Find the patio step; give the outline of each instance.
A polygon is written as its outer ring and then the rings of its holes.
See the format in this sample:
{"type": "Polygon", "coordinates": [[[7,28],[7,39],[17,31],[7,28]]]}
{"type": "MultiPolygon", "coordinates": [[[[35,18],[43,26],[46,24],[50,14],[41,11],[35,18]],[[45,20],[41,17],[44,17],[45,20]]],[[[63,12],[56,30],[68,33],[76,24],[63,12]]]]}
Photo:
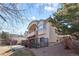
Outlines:
{"type": "Polygon", "coordinates": [[[9,52],[10,51],[10,47],[6,46],[0,46],[0,55],[4,55],[4,54],[9,52]]]}
{"type": "Polygon", "coordinates": [[[9,56],[13,54],[13,52],[11,51],[8,52],[3,54],[2,56],[9,56]]]}

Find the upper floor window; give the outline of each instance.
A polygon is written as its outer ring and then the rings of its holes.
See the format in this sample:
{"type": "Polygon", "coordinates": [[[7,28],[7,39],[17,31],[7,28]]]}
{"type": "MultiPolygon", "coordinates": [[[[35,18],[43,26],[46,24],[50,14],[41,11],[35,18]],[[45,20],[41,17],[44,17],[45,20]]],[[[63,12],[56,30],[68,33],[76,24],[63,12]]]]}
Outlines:
{"type": "Polygon", "coordinates": [[[43,29],[43,25],[41,25],[38,27],[38,31],[42,31],[43,29]]]}
{"type": "Polygon", "coordinates": [[[38,27],[38,31],[42,31],[45,30],[47,26],[45,25],[47,24],[42,23],[44,24],[40,24],[38,27]]]}
{"type": "Polygon", "coordinates": [[[45,23],[43,26],[44,29],[47,29],[47,25],[45,23]]]}

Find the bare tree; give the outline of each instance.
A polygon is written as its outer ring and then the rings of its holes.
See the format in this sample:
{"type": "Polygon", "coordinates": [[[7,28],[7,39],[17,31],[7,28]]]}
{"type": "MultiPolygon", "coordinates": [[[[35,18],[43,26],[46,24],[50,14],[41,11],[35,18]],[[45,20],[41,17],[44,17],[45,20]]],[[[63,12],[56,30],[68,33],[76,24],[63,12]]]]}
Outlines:
{"type": "Polygon", "coordinates": [[[11,18],[15,17],[13,18],[20,16],[21,15],[17,7],[17,4],[8,3],[2,4],[4,3],[0,3],[0,18],[6,22],[7,22],[7,17],[10,21],[11,19],[9,18],[13,17],[11,18]]]}
{"type": "Polygon", "coordinates": [[[15,28],[17,27],[13,24],[15,23],[16,25],[20,20],[18,19],[22,16],[21,11],[22,11],[24,10],[20,10],[18,7],[19,4],[13,3],[0,3],[0,29],[4,29],[6,23],[8,26],[6,28],[10,26],[14,27],[15,28]]]}

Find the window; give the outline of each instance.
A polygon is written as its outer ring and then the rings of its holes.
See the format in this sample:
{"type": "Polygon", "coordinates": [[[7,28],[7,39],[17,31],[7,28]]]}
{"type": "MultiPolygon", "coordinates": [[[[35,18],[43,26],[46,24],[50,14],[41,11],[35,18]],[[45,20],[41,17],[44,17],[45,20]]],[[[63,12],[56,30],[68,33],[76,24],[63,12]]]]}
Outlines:
{"type": "Polygon", "coordinates": [[[45,30],[47,27],[45,23],[43,27],[45,30]]]}
{"type": "Polygon", "coordinates": [[[48,46],[48,38],[41,37],[40,40],[40,45],[41,47],[48,46]]]}
{"type": "Polygon", "coordinates": [[[40,23],[38,26],[38,31],[42,31],[43,29],[43,23],[40,23]]]}
{"type": "Polygon", "coordinates": [[[40,24],[38,27],[38,31],[42,31],[45,30],[47,26],[45,25],[47,24],[42,23],[44,24],[40,24]]]}
{"type": "Polygon", "coordinates": [[[40,25],[38,28],[39,31],[43,30],[43,25],[40,25]]]}

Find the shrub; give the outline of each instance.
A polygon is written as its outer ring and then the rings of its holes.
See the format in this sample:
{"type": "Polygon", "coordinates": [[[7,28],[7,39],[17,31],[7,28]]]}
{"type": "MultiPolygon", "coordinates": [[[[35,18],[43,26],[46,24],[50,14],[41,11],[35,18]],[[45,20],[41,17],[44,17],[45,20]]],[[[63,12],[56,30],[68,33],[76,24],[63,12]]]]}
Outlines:
{"type": "Polygon", "coordinates": [[[10,41],[9,34],[8,33],[3,31],[1,34],[1,36],[0,36],[2,40],[1,41],[2,43],[0,44],[5,45],[10,45],[10,41]]]}
{"type": "Polygon", "coordinates": [[[27,47],[27,40],[23,40],[21,41],[21,45],[22,45],[26,47],[27,47]]]}
{"type": "Polygon", "coordinates": [[[1,38],[5,40],[8,40],[9,38],[9,34],[3,31],[1,35],[1,38]]]}
{"type": "Polygon", "coordinates": [[[64,42],[64,46],[67,50],[68,47],[68,49],[72,48],[72,39],[69,37],[64,37],[63,40],[64,38],[63,44],[64,42]]]}
{"type": "Polygon", "coordinates": [[[10,42],[11,45],[16,45],[17,44],[17,40],[12,39],[10,42]]]}

